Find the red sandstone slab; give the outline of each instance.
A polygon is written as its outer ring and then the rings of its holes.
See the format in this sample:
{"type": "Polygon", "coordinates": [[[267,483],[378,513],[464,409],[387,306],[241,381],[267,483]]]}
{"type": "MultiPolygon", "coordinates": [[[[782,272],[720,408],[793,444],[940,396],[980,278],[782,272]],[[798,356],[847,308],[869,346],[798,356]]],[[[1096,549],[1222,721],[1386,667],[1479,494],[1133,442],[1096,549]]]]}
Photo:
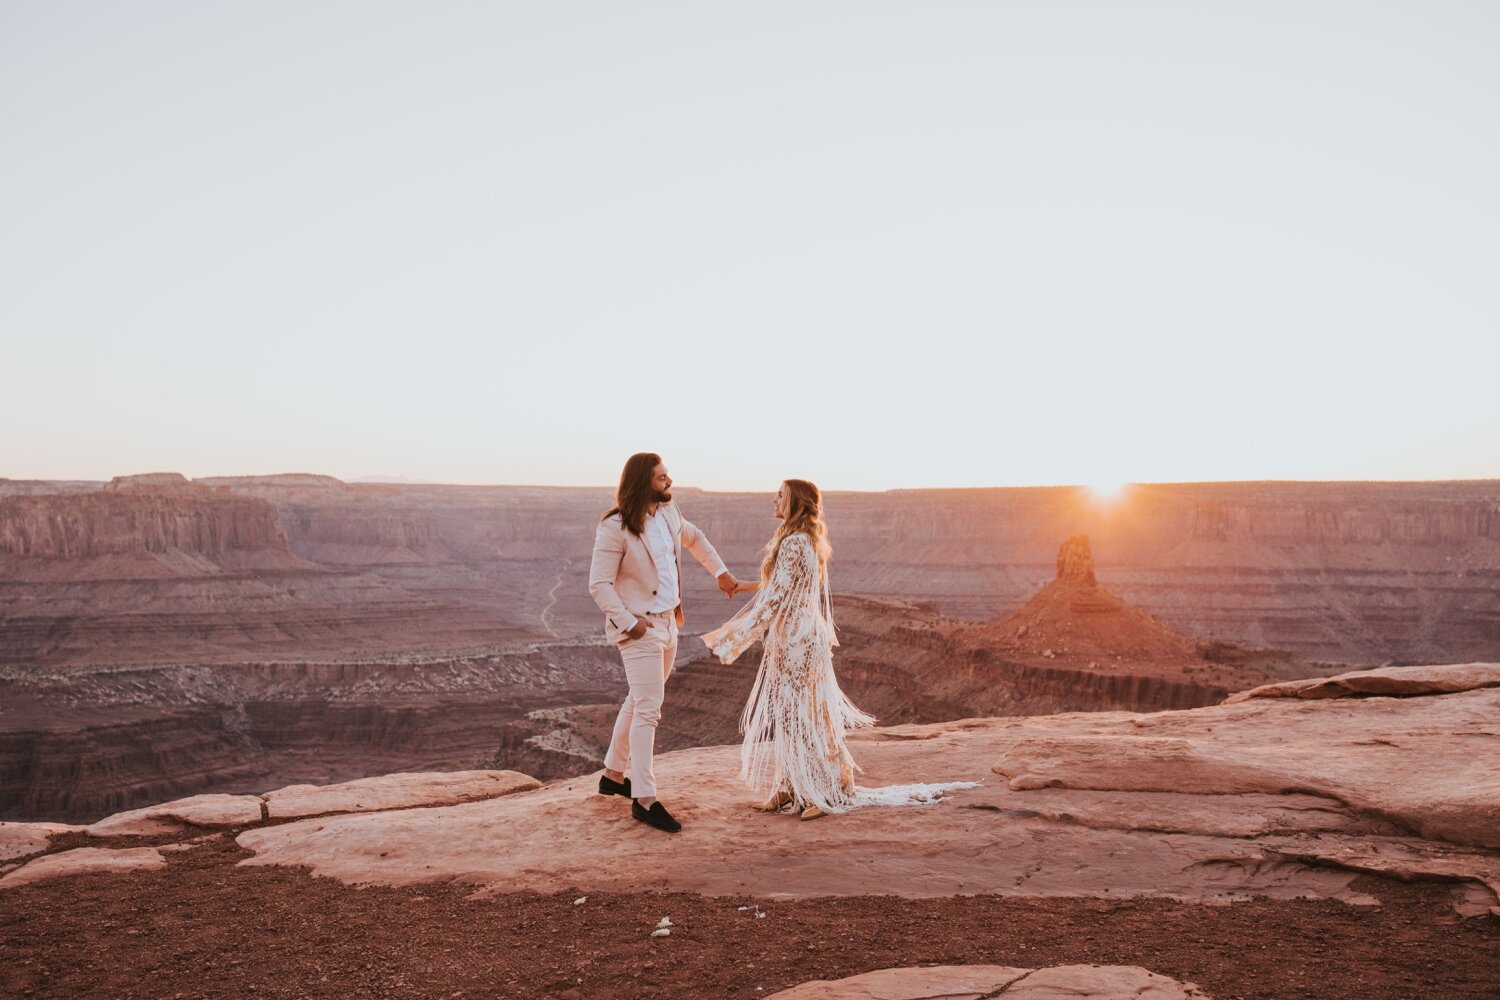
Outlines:
{"type": "Polygon", "coordinates": [[[541,787],[541,783],[528,775],[506,770],[472,770],[468,771],[399,773],[363,778],[331,785],[291,785],[264,795],[270,819],[295,818],[334,813],[363,812],[425,806],[446,806],[508,795],[541,787]]]}
{"type": "Polygon", "coordinates": [[[1231,704],[1255,698],[1287,697],[1315,699],[1373,696],[1407,697],[1451,693],[1500,686],[1500,663],[1468,663],[1429,666],[1389,667],[1348,672],[1331,677],[1307,679],[1264,685],[1229,696],[1224,703],[1231,704]]]}
{"type": "Polygon", "coordinates": [[[772,994],[782,1000],[984,1000],[991,997],[1003,997],[1007,1000],[1210,1000],[1195,984],[1181,982],[1136,966],[1069,965],[1037,969],[974,965],[884,969],[834,981],[816,980],[772,994]]]}
{"type": "Polygon", "coordinates": [[[261,797],[252,795],[203,794],[114,814],[87,827],[85,832],[94,837],[106,837],[180,832],[187,826],[242,826],[260,822],[263,817],[261,797]]]}
{"type": "Polygon", "coordinates": [[[0,890],[53,878],[77,874],[114,873],[162,868],[167,863],[159,850],[153,846],[123,849],[79,848],[36,858],[0,879],[0,890]]]}
{"type": "Polygon", "coordinates": [[[1427,837],[1480,847],[1500,848],[1500,688],[1480,688],[1436,697],[1316,700],[1263,698],[1191,711],[1120,717],[1119,713],[1053,716],[1050,724],[1025,727],[1004,748],[993,768],[1016,790],[1050,787],[1226,794],[1308,792],[1341,802],[1358,812],[1379,817],[1427,837]]]}
{"type": "Polygon", "coordinates": [[[84,826],[42,822],[0,822],[0,861],[27,855],[46,849],[52,834],[84,830],[84,826]]]}

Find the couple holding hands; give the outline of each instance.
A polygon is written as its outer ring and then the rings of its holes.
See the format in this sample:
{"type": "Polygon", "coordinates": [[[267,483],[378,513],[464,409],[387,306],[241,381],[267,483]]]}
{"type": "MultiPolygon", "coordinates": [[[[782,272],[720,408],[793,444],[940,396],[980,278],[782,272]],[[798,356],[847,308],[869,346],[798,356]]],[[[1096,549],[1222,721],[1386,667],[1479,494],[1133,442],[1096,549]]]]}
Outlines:
{"type": "Polygon", "coordinates": [[[639,452],[626,460],[614,506],[597,525],[588,590],[606,617],[606,634],[620,649],[630,690],[617,716],[598,792],[631,798],[633,818],[669,833],[682,828],[658,798],[652,764],[655,735],[682,625],[681,551],[685,547],[715,578],[727,597],[754,591],[755,598],[723,625],[701,638],[723,663],[731,663],[758,639],[765,644],[760,669],[743,714],[742,777],[764,800],[755,808],[776,812],[794,806],[804,820],[862,805],[852,777],[857,769],[844,741],[845,730],[872,725],[875,720],[851,704],[834,679],[831,649],[836,645],[827,580],[828,546],[819,489],[805,480],[785,480],[776,493],[774,515],[780,522],[769,543],[757,581],[741,582],[730,573],[702,531],[684,518],[673,503],[671,478],[659,455],[639,452]]]}

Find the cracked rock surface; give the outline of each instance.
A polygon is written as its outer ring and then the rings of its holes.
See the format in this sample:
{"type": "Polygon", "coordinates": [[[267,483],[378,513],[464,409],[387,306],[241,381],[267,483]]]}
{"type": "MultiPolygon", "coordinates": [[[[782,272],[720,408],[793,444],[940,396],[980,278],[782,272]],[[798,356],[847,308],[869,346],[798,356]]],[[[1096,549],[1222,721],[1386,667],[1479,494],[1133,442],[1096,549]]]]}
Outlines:
{"type": "Polygon", "coordinates": [[[834,981],[813,981],[773,994],[782,1000],[973,1000],[1065,1000],[1210,1000],[1194,984],[1181,982],[1135,966],[1070,965],[1036,969],[973,965],[883,969],[834,981]]]}

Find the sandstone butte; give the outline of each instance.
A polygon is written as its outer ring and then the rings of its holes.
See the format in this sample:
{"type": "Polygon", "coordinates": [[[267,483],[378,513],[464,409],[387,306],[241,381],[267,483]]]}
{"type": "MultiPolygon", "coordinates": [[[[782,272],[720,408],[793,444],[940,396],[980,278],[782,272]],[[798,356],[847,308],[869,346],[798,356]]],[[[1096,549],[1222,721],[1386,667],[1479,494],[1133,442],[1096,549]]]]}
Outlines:
{"type": "MultiPolygon", "coordinates": [[[[929,806],[871,807],[809,823],[747,810],[750,797],[736,779],[737,747],[703,747],[659,757],[658,776],[686,830],[669,838],[630,820],[625,800],[593,794],[591,776],[541,785],[516,772],[390,776],[319,788],[295,787],[261,796],[202,796],[110,817],[87,829],[106,846],[48,854],[14,855],[0,888],[102,864],[158,864],[156,850],[108,849],[111,835],[175,827],[183,841],[227,828],[252,855],[242,865],[301,865],[352,884],[403,885],[454,878],[482,894],[519,890],[672,890],[781,898],[890,894],[917,897],[981,894],[1112,898],[1155,896],[1209,902],[1309,896],[1375,905],[1352,884],[1359,873],[1447,884],[1460,914],[1500,914],[1500,664],[1468,664],[1354,672],[1317,690],[1343,690],[1343,697],[1297,697],[1306,682],[1273,685],[1231,703],[1185,711],[1078,713],[891,727],[858,734],[852,743],[867,787],[918,782],[980,782],[929,806]],[[280,801],[290,814],[333,813],[271,825],[248,814],[251,801],[269,817],[280,801]],[[1402,681],[1400,697],[1359,693],[1393,675],[1402,681]]],[[[33,844],[49,831],[4,823],[0,844],[33,844]]]]}

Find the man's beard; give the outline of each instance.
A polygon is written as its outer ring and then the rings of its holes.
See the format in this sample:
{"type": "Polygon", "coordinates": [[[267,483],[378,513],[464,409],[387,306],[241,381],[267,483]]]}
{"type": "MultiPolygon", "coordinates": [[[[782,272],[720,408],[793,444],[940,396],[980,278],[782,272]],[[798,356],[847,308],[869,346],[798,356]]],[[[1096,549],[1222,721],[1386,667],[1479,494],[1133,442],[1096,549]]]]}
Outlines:
{"type": "Polygon", "coordinates": [[[652,502],[658,504],[671,502],[672,499],[670,491],[652,491],[652,502]]]}

